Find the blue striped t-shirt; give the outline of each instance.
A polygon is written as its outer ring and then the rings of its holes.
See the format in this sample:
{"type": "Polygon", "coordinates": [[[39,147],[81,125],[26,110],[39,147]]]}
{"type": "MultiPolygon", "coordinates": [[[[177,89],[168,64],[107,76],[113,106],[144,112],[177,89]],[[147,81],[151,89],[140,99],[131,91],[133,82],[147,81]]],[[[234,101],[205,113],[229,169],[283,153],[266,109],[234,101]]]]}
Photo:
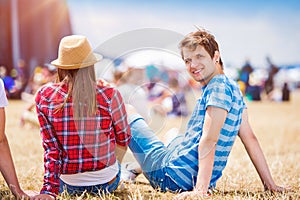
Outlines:
{"type": "Polygon", "coordinates": [[[227,162],[229,154],[239,130],[242,119],[242,112],[245,106],[241,92],[236,82],[230,79],[224,75],[220,74],[215,76],[207,85],[202,88],[202,98],[197,101],[196,106],[191,116],[184,139],[179,145],[169,145],[173,146],[167,159],[166,175],[170,177],[174,182],[184,190],[192,190],[196,184],[198,169],[198,147],[202,134],[202,132],[206,110],[208,106],[214,106],[227,110],[228,114],[220,133],[216,148],[213,170],[210,183],[210,187],[215,187],[217,181],[221,176],[227,162]]]}

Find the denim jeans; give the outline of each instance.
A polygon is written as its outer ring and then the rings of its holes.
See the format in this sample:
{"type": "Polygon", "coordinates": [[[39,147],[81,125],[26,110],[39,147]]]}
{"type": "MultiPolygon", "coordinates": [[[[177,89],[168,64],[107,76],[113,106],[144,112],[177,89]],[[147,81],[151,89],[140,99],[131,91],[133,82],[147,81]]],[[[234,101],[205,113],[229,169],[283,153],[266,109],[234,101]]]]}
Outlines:
{"type": "Polygon", "coordinates": [[[142,117],[139,117],[139,115],[131,115],[129,119],[132,137],[130,142],[129,147],[133,154],[136,159],[142,168],[143,173],[150,183],[153,188],[158,189],[164,192],[168,191],[173,192],[177,192],[182,191],[180,187],[173,181],[171,177],[166,174],[166,168],[168,156],[170,152],[167,147],[163,144],[155,134],[149,127],[142,117]]]}
{"type": "Polygon", "coordinates": [[[116,179],[111,183],[107,183],[103,184],[88,186],[73,186],[68,184],[64,182],[60,179],[60,184],[59,193],[62,193],[65,189],[70,195],[81,194],[84,192],[87,192],[95,195],[100,194],[105,194],[110,193],[117,189],[118,186],[120,181],[121,170],[120,169],[117,175],[116,174],[116,179]]]}

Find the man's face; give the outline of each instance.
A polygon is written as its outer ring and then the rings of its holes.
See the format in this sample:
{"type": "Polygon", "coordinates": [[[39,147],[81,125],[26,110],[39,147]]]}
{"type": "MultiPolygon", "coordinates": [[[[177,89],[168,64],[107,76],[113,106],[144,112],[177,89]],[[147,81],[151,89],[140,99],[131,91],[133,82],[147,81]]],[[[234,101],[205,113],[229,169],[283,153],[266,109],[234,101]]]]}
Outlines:
{"type": "Polygon", "coordinates": [[[187,70],[194,80],[201,83],[202,85],[206,85],[211,79],[213,77],[217,74],[219,74],[219,73],[216,62],[217,58],[216,54],[213,60],[210,56],[206,50],[200,45],[193,51],[190,49],[185,47],[182,49],[183,55],[183,59],[187,68],[187,70]]]}

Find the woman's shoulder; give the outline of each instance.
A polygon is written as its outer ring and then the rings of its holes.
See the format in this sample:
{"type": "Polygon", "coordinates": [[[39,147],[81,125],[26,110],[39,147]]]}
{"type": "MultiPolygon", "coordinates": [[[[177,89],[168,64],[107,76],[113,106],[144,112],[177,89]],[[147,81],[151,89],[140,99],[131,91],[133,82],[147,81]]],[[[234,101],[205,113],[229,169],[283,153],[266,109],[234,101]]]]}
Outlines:
{"type": "Polygon", "coordinates": [[[56,83],[50,82],[48,83],[47,83],[41,86],[37,91],[41,93],[42,91],[42,93],[46,91],[51,91],[56,90],[57,87],[61,87],[61,84],[60,83],[56,83]]]}
{"type": "Polygon", "coordinates": [[[47,83],[45,84],[41,86],[39,86],[41,87],[37,89],[37,93],[43,93],[44,91],[53,90],[54,88],[54,83],[47,83]]]}
{"type": "Polygon", "coordinates": [[[49,97],[53,98],[54,96],[58,96],[58,98],[64,98],[68,90],[67,85],[66,85],[59,83],[55,83],[49,82],[40,87],[37,91],[35,95],[36,97],[40,97],[46,99],[51,98],[49,97]]]}
{"type": "Polygon", "coordinates": [[[98,79],[97,82],[97,86],[100,87],[114,87],[114,85],[113,84],[109,82],[104,79],[98,79]]]}
{"type": "Polygon", "coordinates": [[[97,80],[97,87],[98,93],[102,94],[103,95],[109,96],[110,98],[117,92],[119,92],[115,85],[106,81],[107,80],[101,79],[99,80],[97,80]]]}

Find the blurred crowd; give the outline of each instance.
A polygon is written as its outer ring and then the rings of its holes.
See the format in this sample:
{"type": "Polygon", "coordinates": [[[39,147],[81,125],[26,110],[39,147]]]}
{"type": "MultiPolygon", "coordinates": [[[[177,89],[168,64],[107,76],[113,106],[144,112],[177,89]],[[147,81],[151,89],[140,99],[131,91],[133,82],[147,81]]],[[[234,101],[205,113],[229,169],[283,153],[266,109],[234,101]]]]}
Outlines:
{"type": "Polygon", "coordinates": [[[4,66],[0,66],[0,76],[4,83],[5,91],[8,99],[21,99],[26,102],[26,106],[23,111],[21,116],[20,123],[21,126],[25,125],[25,123],[38,127],[39,126],[37,116],[35,112],[34,94],[35,94],[39,87],[47,83],[55,81],[56,77],[56,68],[50,64],[45,64],[42,66],[36,66],[30,77],[28,79],[24,76],[25,72],[24,64],[20,63],[18,69],[12,69],[9,74],[8,69],[4,66]]]}
{"type": "MultiPolygon", "coordinates": [[[[112,80],[104,80],[118,88],[123,97],[124,101],[135,106],[141,115],[146,119],[150,118],[150,112],[154,112],[171,117],[186,116],[189,114],[186,95],[192,90],[196,90],[200,91],[200,85],[191,79],[182,72],[159,66],[152,65],[141,67],[127,66],[123,63],[112,70],[112,80]]],[[[281,69],[270,61],[272,60],[267,57],[268,68],[263,71],[252,66],[250,61],[246,60],[244,65],[237,71],[237,76],[232,78],[236,80],[239,84],[242,92],[246,99],[250,101],[259,101],[263,100],[278,101],[289,101],[291,91],[296,87],[300,87],[299,83],[290,83],[287,77],[281,79],[277,77],[282,77],[281,69]]],[[[25,72],[24,63],[20,62],[18,68],[9,71],[5,66],[0,66],[0,76],[4,83],[6,92],[8,99],[21,99],[29,104],[24,110],[21,120],[21,126],[28,122],[33,125],[38,125],[35,112],[34,95],[38,88],[47,83],[56,81],[56,68],[50,64],[45,64],[42,66],[36,66],[28,79],[24,77],[25,72]]]]}
{"type": "Polygon", "coordinates": [[[181,73],[176,71],[165,68],[160,68],[153,65],[146,66],[143,68],[129,67],[124,65],[117,68],[113,71],[113,83],[118,89],[122,95],[125,102],[134,105],[138,111],[146,120],[150,118],[151,110],[160,114],[174,117],[179,116],[187,116],[188,114],[187,101],[185,95],[188,88],[188,82],[182,77],[181,73]],[[144,107],[148,104],[147,108],[144,107]]]}
{"type": "Polygon", "coordinates": [[[44,84],[54,80],[56,76],[56,68],[53,66],[49,64],[45,64],[42,66],[36,66],[34,70],[29,78],[26,78],[24,74],[26,69],[23,66],[23,64],[20,64],[18,68],[13,68],[12,70],[8,71],[8,69],[4,66],[0,66],[0,78],[3,80],[6,94],[7,94],[8,99],[21,99],[23,93],[34,95],[38,88],[44,84]]]}
{"type": "Polygon", "coordinates": [[[254,68],[251,64],[249,60],[246,60],[245,64],[241,68],[238,74],[237,82],[239,83],[242,92],[247,100],[254,101],[268,100],[273,101],[290,101],[290,94],[293,89],[300,86],[299,84],[299,80],[295,82],[289,79],[288,73],[282,74],[287,69],[281,69],[273,63],[269,57],[266,57],[266,59],[268,66],[265,70],[254,68]]]}

